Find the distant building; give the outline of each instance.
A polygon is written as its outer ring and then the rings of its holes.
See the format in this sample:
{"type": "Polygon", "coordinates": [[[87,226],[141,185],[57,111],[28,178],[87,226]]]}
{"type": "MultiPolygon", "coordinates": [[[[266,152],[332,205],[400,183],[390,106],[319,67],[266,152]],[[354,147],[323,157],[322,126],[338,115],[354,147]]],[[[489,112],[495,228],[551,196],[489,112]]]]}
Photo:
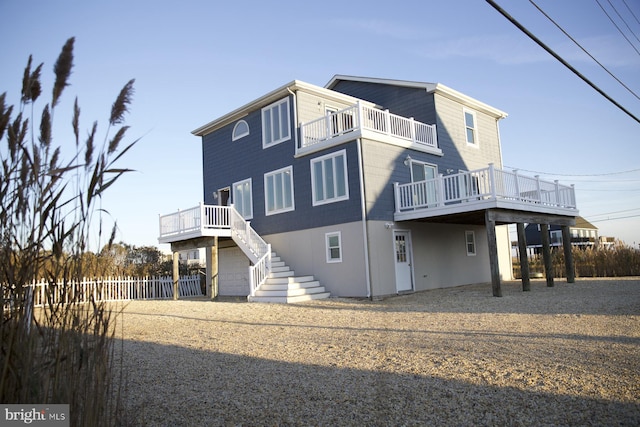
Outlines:
{"type": "MultiPolygon", "coordinates": [[[[582,217],[577,216],[575,226],[570,227],[571,242],[572,246],[576,246],[585,248],[597,246],[601,241],[608,242],[612,239],[608,238],[601,239],[598,233],[598,228],[582,217]]],[[[530,254],[537,254],[541,253],[542,243],[539,224],[528,224],[525,228],[525,232],[527,243],[527,247],[530,254]]],[[[553,224],[549,226],[549,233],[550,243],[552,247],[559,247],[563,244],[561,227],[553,224]]]]}
{"type": "Polygon", "coordinates": [[[204,266],[206,262],[205,255],[205,250],[202,248],[198,248],[192,249],[187,250],[179,251],[179,263],[189,266],[196,265],[204,266]]]}

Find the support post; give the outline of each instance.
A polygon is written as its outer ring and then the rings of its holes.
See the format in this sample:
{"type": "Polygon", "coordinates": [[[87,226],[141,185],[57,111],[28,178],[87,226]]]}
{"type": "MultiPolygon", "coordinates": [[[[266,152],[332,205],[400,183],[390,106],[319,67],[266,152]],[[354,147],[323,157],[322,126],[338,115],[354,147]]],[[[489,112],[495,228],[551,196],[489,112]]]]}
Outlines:
{"type": "Polygon", "coordinates": [[[219,266],[218,238],[218,236],[214,236],[214,245],[211,249],[211,262],[212,266],[211,273],[211,285],[212,289],[211,300],[217,298],[218,294],[218,288],[219,266]]]}
{"type": "Polygon", "coordinates": [[[554,285],[553,268],[552,263],[550,246],[549,225],[547,224],[540,224],[540,229],[542,248],[545,271],[546,282],[548,287],[553,287],[554,285]]]}
{"type": "Polygon", "coordinates": [[[218,274],[219,262],[218,241],[218,237],[214,237],[213,246],[206,246],[206,294],[207,298],[214,300],[218,297],[218,274]]]}
{"type": "Polygon", "coordinates": [[[493,297],[502,297],[501,285],[500,278],[497,244],[496,231],[495,229],[496,225],[495,220],[490,217],[490,212],[488,209],[485,213],[485,223],[486,227],[488,244],[490,267],[492,283],[493,297]]]}
{"type": "Polygon", "coordinates": [[[173,255],[173,269],[172,273],[173,283],[173,299],[178,301],[179,295],[179,252],[174,250],[173,255]]]}
{"type": "Polygon", "coordinates": [[[561,226],[562,233],[564,256],[565,260],[566,276],[567,283],[575,283],[575,271],[573,258],[572,254],[571,235],[569,226],[561,226]]]}
{"type": "Polygon", "coordinates": [[[530,273],[528,259],[526,236],[525,232],[525,228],[523,223],[517,223],[517,232],[519,253],[520,265],[521,269],[522,291],[530,291],[530,273]]]}

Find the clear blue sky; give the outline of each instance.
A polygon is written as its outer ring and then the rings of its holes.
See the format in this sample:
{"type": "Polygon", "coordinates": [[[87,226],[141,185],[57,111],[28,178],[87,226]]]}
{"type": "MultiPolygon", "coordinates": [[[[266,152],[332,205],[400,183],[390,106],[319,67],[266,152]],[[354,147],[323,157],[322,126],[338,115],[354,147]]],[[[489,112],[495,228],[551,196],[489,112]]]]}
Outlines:
{"type": "MultiPolygon", "coordinates": [[[[115,96],[128,80],[135,77],[136,94],[128,119],[130,139],[143,137],[120,165],[135,169],[106,195],[103,205],[119,223],[118,239],[134,245],[157,245],[158,215],[197,205],[202,199],[201,142],[190,131],[294,79],[322,86],[337,74],[432,82],[440,82],[510,114],[500,125],[504,165],[569,184],[575,182],[580,213],[600,228],[600,234],[618,237],[628,243],[640,245],[640,126],[543,51],[483,0],[377,2],[369,0],[308,2],[294,1],[100,1],[0,0],[0,38],[4,41],[0,57],[0,92],[7,91],[10,102],[18,100],[22,75],[29,53],[37,63],[44,62],[45,92],[50,95],[53,64],[67,38],[76,36],[75,63],[71,83],[56,113],[56,141],[66,144],[74,96],[79,97],[83,130],[99,119],[103,131],[115,96]]],[[[599,0],[629,39],[628,43],[604,14],[596,0],[571,1],[536,0],[540,6],[637,95],[640,88],[640,22],[640,3],[636,0],[610,0],[625,21],[620,20],[607,0],[599,0]]],[[[525,0],[497,0],[502,7],[634,114],[640,117],[640,101],[606,73],[525,0]]]]}

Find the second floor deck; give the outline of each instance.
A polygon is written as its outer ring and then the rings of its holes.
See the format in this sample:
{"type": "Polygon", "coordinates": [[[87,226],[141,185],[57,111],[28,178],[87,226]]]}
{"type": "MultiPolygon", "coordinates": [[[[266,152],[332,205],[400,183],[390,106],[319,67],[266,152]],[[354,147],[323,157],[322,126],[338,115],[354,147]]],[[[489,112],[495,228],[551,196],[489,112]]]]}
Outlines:
{"type": "Polygon", "coordinates": [[[419,122],[412,118],[408,118],[393,114],[386,110],[378,109],[359,103],[311,121],[300,124],[300,137],[296,151],[296,155],[303,155],[317,151],[361,137],[379,140],[389,143],[437,155],[443,155],[438,143],[436,126],[419,122]]]}
{"type": "Polygon", "coordinates": [[[578,215],[574,186],[563,185],[556,181],[541,180],[539,176],[531,177],[522,175],[515,171],[507,171],[496,168],[491,164],[486,168],[447,175],[440,175],[434,179],[394,185],[395,209],[394,219],[398,221],[450,216],[494,208],[543,214],[574,216],[578,215]]]}

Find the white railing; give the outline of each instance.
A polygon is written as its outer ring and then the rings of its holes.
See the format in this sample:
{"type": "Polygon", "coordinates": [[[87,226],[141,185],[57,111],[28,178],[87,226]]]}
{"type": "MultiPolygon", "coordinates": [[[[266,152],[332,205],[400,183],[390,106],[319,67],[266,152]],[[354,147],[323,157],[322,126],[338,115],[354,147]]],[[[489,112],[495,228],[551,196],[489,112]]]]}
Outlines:
{"type": "Polygon", "coordinates": [[[510,172],[494,168],[491,163],[487,168],[444,176],[440,175],[434,179],[404,184],[394,183],[394,189],[397,213],[423,208],[440,207],[457,203],[491,199],[505,199],[569,209],[576,209],[575,190],[573,186],[560,185],[558,181],[542,181],[539,176],[531,177],[519,175],[517,171],[510,172]]]}
{"type": "Polygon", "coordinates": [[[271,270],[271,245],[264,241],[260,235],[251,227],[249,222],[245,220],[236,209],[230,209],[232,237],[254,264],[249,267],[250,289],[250,296],[255,296],[255,292],[267,279],[271,270]]]}
{"type": "Polygon", "coordinates": [[[388,111],[365,106],[359,102],[354,105],[309,122],[301,124],[301,135],[298,150],[309,148],[323,143],[352,131],[364,129],[407,141],[418,146],[434,149],[438,149],[437,135],[435,125],[426,124],[416,121],[412,118],[407,118],[393,114],[388,111]]]}
{"type": "MultiPolygon", "coordinates": [[[[84,279],[78,282],[52,284],[44,280],[26,286],[34,307],[38,307],[68,303],[86,303],[92,301],[122,301],[146,299],[173,299],[173,279],[169,276],[161,276],[159,277],[115,277],[84,279]]],[[[200,276],[195,275],[180,277],[179,282],[179,296],[184,297],[201,296],[200,276]]],[[[12,305],[9,299],[5,304],[5,309],[12,305]]]]}
{"type": "Polygon", "coordinates": [[[233,239],[253,263],[249,268],[251,297],[256,289],[265,282],[271,270],[271,248],[240,214],[233,206],[227,206],[205,205],[202,203],[195,207],[170,214],[160,216],[160,242],[167,238],[175,239],[182,236],[186,237],[211,235],[211,230],[229,230],[233,239]]]}
{"type": "Polygon", "coordinates": [[[230,229],[230,207],[226,206],[206,205],[200,203],[199,205],[185,210],[180,210],[170,214],[159,216],[159,227],[160,239],[195,233],[206,234],[204,231],[210,229],[230,229]]]}

